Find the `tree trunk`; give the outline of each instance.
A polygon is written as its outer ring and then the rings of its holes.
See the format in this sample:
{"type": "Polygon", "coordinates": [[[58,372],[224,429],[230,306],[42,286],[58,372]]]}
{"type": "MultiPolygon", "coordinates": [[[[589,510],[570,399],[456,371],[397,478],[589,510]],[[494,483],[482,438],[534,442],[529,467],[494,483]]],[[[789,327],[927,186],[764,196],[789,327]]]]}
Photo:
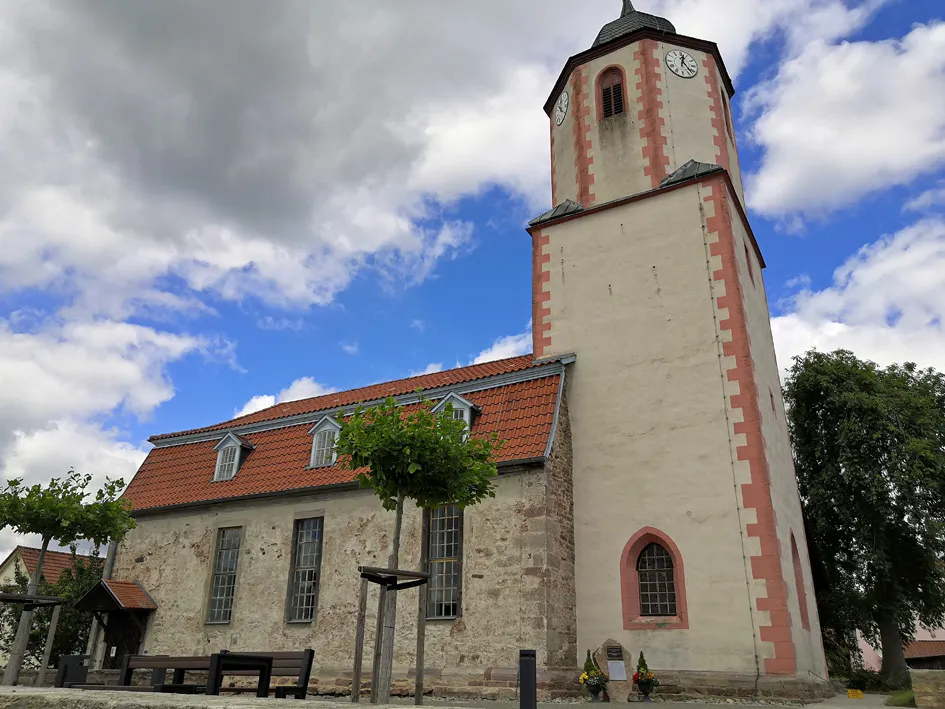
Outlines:
{"type": "MultiPolygon", "coordinates": [[[[28,644],[32,624],[33,610],[24,609],[21,615],[15,638],[9,656],[3,679],[3,685],[13,686],[17,684],[23,660],[28,644]]],[[[48,546],[51,540],[44,537],[37,564],[28,584],[27,595],[32,596],[36,595],[48,546]]]]}
{"type": "MultiPolygon", "coordinates": [[[[383,631],[381,639],[382,654],[380,659],[377,685],[378,689],[377,703],[389,703],[391,686],[396,615],[397,592],[392,590],[385,594],[385,602],[383,631]]],[[[398,499],[396,511],[393,545],[388,565],[390,570],[397,570],[399,562],[399,550],[402,527],[402,521],[404,498],[402,494],[398,499]]]]}
{"type": "Polygon", "coordinates": [[[902,688],[910,686],[910,679],[909,670],[905,660],[902,640],[899,630],[899,625],[895,617],[891,615],[884,615],[879,621],[882,655],[881,676],[889,688],[902,688]]]}

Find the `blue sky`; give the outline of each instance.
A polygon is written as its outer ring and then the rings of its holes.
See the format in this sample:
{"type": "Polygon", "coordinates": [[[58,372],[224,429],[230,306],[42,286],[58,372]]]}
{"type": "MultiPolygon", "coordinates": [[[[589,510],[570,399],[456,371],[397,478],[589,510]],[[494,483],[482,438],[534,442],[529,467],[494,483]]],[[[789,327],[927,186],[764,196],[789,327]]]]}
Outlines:
{"type": "MultiPolygon", "coordinates": [[[[566,57],[589,46],[599,28],[620,12],[617,0],[589,0],[581,16],[564,0],[456,4],[406,0],[396,5],[362,0],[324,5],[316,16],[308,3],[285,0],[264,13],[252,1],[195,7],[188,3],[72,4],[43,9],[0,1],[0,150],[5,156],[0,199],[0,471],[41,481],[72,467],[97,475],[131,477],[148,449],[147,436],[226,420],[245,408],[530,351],[531,251],[524,224],[549,206],[547,121],[540,109],[566,57]]],[[[765,275],[780,365],[809,348],[847,347],[882,364],[907,359],[945,369],[945,13],[937,0],[640,0],[638,9],[668,16],[682,33],[717,41],[738,89],[734,111],[752,223],[768,265],[765,275]]],[[[0,554],[16,539],[0,531],[0,554]]]]}

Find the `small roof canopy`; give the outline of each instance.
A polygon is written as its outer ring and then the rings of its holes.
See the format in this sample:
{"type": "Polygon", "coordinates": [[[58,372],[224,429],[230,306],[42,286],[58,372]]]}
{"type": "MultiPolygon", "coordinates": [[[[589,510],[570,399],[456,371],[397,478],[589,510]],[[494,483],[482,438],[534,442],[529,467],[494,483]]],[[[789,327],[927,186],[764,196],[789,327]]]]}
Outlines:
{"type": "Polygon", "coordinates": [[[141,584],[137,581],[102,580],[97,583],[85,594],[74,603],[74,607],[79,610],[98,612],[104,612],[126,610],[139,610],[152,611],[157,609],[157,605],[141,584]]]}

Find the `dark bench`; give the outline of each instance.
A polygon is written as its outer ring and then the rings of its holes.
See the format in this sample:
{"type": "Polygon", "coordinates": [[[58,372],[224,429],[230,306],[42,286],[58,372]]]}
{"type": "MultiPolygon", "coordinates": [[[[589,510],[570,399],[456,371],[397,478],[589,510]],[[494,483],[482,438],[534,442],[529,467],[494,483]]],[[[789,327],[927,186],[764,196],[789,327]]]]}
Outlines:
{"type": "Polygon", "coordinates": [[[120,669],[118,684],[71,684],[72,688],[91,690],[126,691],[137,692],[168,692],[195,693],[198,689],[197,685],[184,685],[185,671],[209,671],[211,656],[185,656],[179,657],[159,655],[125,655],[120,669]],[[148,670],[152,670],[151,685],[134,686],[131,683],[134,670],[148,670]],[[172,683],[165,682],[168,668],[174,671],[172,683]]]}
{"type": "MultiPolygon", "coordinates": [[[[299,699],[304,699],[307,693],[314,657],[314,649],[306,649],[299,652],[268,652],[226,653],[230,655],[239,655],[243,654],[262,657],[271,657],[273,661],[272,666],[272,677],[295,677],[297,682],[293,685],[275,686],[275,698],[286,698],[290,696],[299,699]]],[[[255,687],[220,687],[220,693],[234,693],[255,691],[255,687]]],[[[256,676],[258,672],[251,670],[236,670],[225,673],[228,675],[241,676],[256,676]]]]}

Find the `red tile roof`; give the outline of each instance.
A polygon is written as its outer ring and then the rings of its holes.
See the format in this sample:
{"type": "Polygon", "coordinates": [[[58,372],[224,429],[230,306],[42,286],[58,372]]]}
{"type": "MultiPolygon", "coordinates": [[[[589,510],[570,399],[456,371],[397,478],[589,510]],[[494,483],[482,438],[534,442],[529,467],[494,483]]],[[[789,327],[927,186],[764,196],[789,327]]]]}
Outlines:
{"type": "MultiPolygon", "coordinates": [[[[43,576],[48,582],[53,584],[58,583],[60,577],[65,570],[72,568],[72,553],[47,550],[43,565],[43,576]]],[[[21,546],[17,546],[6,559],[3,564],[18,554],[24,565],[26,574],[31,575],[34,571],[38,563],[40,553],[40,549],[21,546]]],[[[90,557],[86,555],[76,555],[87,562],[90,557]]]]}
{"type": "Polygon", "coordinates": [[[123,609],[130,609],[156,610],[157,606],[141,585],[136,581],[103,580],[103,583],[117,600],[123,609]]]}
{"type": "MultiPolygon", "coordinates": [[[[254,448],[246,452],[236,477],[230,481],[212,482],[218,452],[213,449],[218,439],[156,447],[149,454],[123,496],[138,510],[272,493],[353,482],[353,474],[339,465],[309,470],[312,442],[310,422],[257,432],[240,433],[254,448]]],[[[543,458],[552,431],[560,383],[559,369],[549,369],[544,376],[536,372],[536,378],[512,383],[496,382],[496,386],[462,395],[481,409],[472,426],[472,435],[496,434],[507,443],[497,453],[497,463],[543,458]]],[[[278,411],[280,417],[312,412],[414,391],[422,379],[427,389],[461,383],[491,375],[515,372],[534,366],[531,355],[432,375],[280,405],[259,413],[219,425],[196,430],[203,432],[221,430],[229,426],[278,418],[272,411],[278,411]]],[[[166,439],[161,435],[151,440],[166,439]]]]}
{"type": "Polygon", "coordinates": [[[945,641],[914,641],[906,646],[904,650],[905,658],[910,659],[938,657],[945,656],[945,641]]]}
{"type": "Polygon", "coordinates": [[[232,427],[267,421],[344,406],[352,406],[362,402],[381,400],[387,397],[409,394],[419,389],[426,390],[466,383],[491,376],[516,372],[537,366],[531,354],[523,356],[408,378],[292,402],[287,402],[219,424],[190,430],[153,436],[148,440],[157,441],[176,436],[227,429],[232,427]]]}

